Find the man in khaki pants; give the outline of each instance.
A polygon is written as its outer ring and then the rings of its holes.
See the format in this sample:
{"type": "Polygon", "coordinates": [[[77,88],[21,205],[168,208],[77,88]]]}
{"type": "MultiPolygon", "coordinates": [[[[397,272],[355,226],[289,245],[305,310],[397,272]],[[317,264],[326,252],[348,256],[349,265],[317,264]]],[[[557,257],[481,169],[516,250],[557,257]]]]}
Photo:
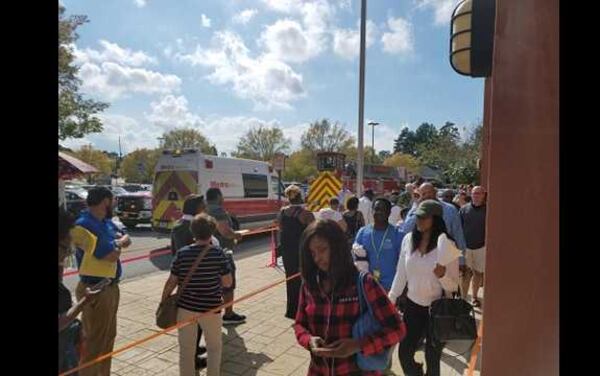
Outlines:
{"type": "Polygon", "coordinates": [[[483,275],[485,268],[485,230],[486,208],[486,191],[482,186],[477,186],[472,189],[472,201],[461,208],[459,212],[461,220],[467,247],[465,256],[467,269],[461,282],[461,288],[464,299],[467,295],[471,278],[470,275],[472,272],[473,280],[473,307],[480,307],[481,303],[478,298],[478,293],[480,288],[483,284],[483,275]]]}
{"type": "MultiPolygon", "coordinates": [[[[117,312],[119,301],[119,291],[118,282],[122,272],[119,258],[121,254],[121,248],[128,247],[131,243],[130,239],[112,221],[113,215],[112,211],[113,195],[109,189],[102,187],[92,188],[88,193],[87,202],[89,209],[78,218],[72,231],[73,242],[76,247],[76,258],[79,271],[80,281],[76,289],[76,296],[78,300],[84,296],[86,288],[94,289],[97,284],[108,279],[110,283],[104,286],[93,301],[82,310],[82,322],[86,340],[81,362],[86,363],[113,350],[116,333],[117,312]]],[[[80,376],[110,376],[111,357],[101,362],[85,368],[79,371],[80,376]]]]}

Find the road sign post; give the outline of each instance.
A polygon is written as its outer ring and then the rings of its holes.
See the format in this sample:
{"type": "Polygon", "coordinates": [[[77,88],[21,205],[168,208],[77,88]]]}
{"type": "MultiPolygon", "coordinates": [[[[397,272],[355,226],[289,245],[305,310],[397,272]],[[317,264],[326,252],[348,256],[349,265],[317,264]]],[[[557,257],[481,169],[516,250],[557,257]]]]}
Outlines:
{"type": "Polygon", "coordinates": [[[273,168],[277,171],[278,179],[278,203],[281,204],[281,198],[282,194],[281,189],[281,173],[284,168],[285,160],[285,155],[281,153],[277,153],[274,155],[273,162],[273,168]]]}

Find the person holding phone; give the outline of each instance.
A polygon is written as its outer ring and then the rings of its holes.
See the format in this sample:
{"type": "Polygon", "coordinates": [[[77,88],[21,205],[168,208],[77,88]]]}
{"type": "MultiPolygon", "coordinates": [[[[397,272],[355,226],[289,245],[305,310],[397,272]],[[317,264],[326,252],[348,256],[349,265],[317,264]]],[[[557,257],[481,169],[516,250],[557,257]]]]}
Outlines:
{"type": "Polygon", "coordinates": [[[386,291],[368,273],[365,277],[365,297],[372,309],[375,317],[384,328],[379,332],[359,340],[352,338],[352,327],[361,315],[357,281],[359,272],[355,266],[345,234],[335,222],[330,220],[312,222],[303,233],[300,250],[300,267],[303,282],[294,327],[296,337],[299,344],[311,352],[311,360],[308,375],[381,375],[379,371],[364,371],[360,369],[353,355],[360,351],[366,356],[381,352],[385,348],[395,345],[403,339],[405,332],[399,313],[387,297],[386,291]]]}
{"type": "MultiPolygon", "coordinates": [[[[117,313],[120,294],[118,284],[122,272],[120,260],[121,250],[131,245],[131,239],[113,223],[113,194],[107,187],[96,187],[89,190],[87,198],[88,210],[83,212],[76,222],[72,230],[73,242],[76,248],[76,257],[80,280],[76,289],[76,296],[78,300],[83,299],[90,290],[107,278],[112,281],[96,294],[95,299],[89,304],[84,306],[82,310],[82,324],[87,337],[86,350],[82,356],[82,362],[86,362],[113,350],[116,335],[117,323],[117,313]]],[[[103,361],[81,370],[80,375],[106,376],[110,375],[111,357],[103,361]]]]}

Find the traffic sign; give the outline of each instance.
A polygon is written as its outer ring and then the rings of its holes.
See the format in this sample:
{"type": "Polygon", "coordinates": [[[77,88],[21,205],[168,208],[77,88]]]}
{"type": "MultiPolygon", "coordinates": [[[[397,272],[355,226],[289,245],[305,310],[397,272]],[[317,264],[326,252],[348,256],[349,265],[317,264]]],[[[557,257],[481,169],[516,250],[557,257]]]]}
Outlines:
{"type": "Polygon", "coordinates": [[[281,153],[278,153],[274,155],[273,160],[273,168],[277,171],[281,171],[284,169],[285,155],[281,153]]]}

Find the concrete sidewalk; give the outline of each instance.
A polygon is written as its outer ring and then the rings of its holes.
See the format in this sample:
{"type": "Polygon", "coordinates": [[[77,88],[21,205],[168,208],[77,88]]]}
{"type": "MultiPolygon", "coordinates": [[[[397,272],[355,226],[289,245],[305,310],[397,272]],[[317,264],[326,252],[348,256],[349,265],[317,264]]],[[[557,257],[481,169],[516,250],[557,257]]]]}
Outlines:
{"type": "MultiPolygon", "coordinates": [[[[234,327],[223,327],[223,340],[224,344],[222,370],[222,375],[306,375],[310,359],[308,352],[297,344],[291,325],[291,321],[284,318],[285,302],[285,283],[273,288],[236,305],[234,310],[247,316],[247,323],[234,327]]],[[[163,285],[168,275],[168,271],[160,271],[135,279],[131,279],[121,284],[121,299],[118,314],[118,325],[115,349],[159,331],[154,322],[154,314],[162,292],[163,285]]],[[[177,333],[174,331],[117,355],[113,360],[112,375],[179,375],[177,333]]],[[[282,279],[284,275],[280,269],[265,267],[270,259],[270,252],[266,251],[237,261],[237,297],[247,294],[261,287],[282,279]]],[[[442,375],[462,375],[467,368],[468,354],[454,358],[455,353],[445,349],[445,354],[442,359],[442,375]]],[[[397,375],[403,375],[395,350],[392,371],[397,375]]],[[[423,361],[423,352],[418,352],[417,357],[423,361]]],[[[459,353],[466,349],[458,349],[459,353]]],[[[201,375],[207,374],[202,370],[201,375]]]]}

